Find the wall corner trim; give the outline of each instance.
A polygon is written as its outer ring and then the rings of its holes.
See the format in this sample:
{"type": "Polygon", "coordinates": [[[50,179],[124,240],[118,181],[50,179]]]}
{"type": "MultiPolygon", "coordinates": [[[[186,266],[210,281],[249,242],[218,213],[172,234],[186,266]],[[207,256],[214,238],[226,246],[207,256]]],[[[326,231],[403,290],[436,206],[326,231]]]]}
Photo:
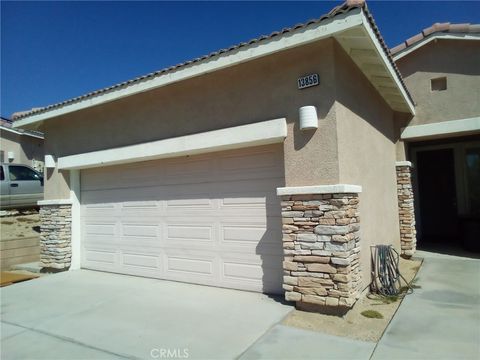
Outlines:
{"type": "Polygon", "coordinates": [[[342,184],[335,184],[333,185],[321,185],[307,186],[289,187],[285,187],[277,188],[277,196],[295,195],[310,194],[322,194],[345,193],[362,193],[362,187],[358,185],[342,184]]]}
{"type": "Polygon", "coordinates": [[[278,143],[282,143],[287,135],[287,126],[285,117],[271,120],[210,131],[189,135],[132,145],[67,156],[58,158],[58,168],[65,170],[81,169],[160,159],[228,150],[278,143]]]}
{"type": "Polygon", "coordinates": [[[37,201],[37,205],[41,206],[58,205],[72,205],[72,200],[70,199],[54,199],[52,200],[43,200],[37,201]]]}
{"type": "Polygon", "coordinates": [[[413,167],[413,164],[409,161],[398,161],[395,163],[396,167],[404,166],[413,167]]]}

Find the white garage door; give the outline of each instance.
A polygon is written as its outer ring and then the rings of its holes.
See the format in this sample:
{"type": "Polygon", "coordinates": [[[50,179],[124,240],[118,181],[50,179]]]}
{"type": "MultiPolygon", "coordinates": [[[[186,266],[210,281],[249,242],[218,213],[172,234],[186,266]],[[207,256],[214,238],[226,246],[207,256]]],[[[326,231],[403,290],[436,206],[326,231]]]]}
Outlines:
{"type": "Polygon", "coordinates": [[[275,194],[276,187],[284,186],[283,149],[281,144],[225,152],[85,170],[81,171],[82,264],[84,268],[203,284],[224,287],[273,293],[282,293],[282,238],[279,200],[275,194]]]}

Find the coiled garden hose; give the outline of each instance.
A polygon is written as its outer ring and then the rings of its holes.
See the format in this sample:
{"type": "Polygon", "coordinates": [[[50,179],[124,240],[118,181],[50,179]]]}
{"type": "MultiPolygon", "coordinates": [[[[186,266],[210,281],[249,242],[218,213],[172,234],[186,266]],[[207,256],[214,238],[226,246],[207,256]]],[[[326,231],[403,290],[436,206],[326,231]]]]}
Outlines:
{"type": "Polygon", "coordinates": [[[399,296],[402,292],[401,280],[403,279],[408,289],[407,293],[414,292],[412,287],[401,274],[399,268],[399,263],[400,257],[397,251],[390,245],[377,245],[372,247],[372,273],[371,292],[387,297],[390,296],[399,296]]]}

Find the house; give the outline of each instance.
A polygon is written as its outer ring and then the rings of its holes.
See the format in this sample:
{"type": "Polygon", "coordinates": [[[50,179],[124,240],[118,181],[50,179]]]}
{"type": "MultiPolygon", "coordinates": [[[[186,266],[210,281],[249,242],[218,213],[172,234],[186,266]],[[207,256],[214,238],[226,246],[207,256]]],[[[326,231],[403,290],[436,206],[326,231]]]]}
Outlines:
{"type": "MultiPolygon", "coordinates": [[[[341,310],[352,306],[370,281],[370,246],[389,243],[406,257],[414,254],[416,242],[410,159],[410,140],[404,137],[412,125],[425,118],[406,81],[414,84],[415,71],[404,80],[364,1],[348,1],[317,20],[265,36],[139,78],[21,115],[14,126],[46,132],[46,153],[53,161],[46,166],[45,200],[40,202],[42,222],[49,224],[42,228],[42,260],[44,267],[62,269],[84,268],[283,295],[302,309],[317,305],[341,310]]],[[[471,132],[479,133],[478,124],[471,132]]]]}
{"type": "Polygon", "coordinates": [[[43,171],[44,153],[44,141],[43,134],[39,132],[20,129],[12,127],[12,121],[2,116],[0,126],[0,162],[24,164],[30,166],[39,171],[43,171]]]}
{"type": "Polygon", "coordinates": [[[393,57],[402,74],[406,84],[416,102],[416,115],[411,119],[399,119],[400,139],[397,160],[410,160],[414,167],[413,184],[416,196],[415,205],[417,236],[420,246],[441,246],[446,249],[462,246],[470,250],[480,251],[480,165],[480,43],[480,25],[437,23],[392,49],[393,57]]]}

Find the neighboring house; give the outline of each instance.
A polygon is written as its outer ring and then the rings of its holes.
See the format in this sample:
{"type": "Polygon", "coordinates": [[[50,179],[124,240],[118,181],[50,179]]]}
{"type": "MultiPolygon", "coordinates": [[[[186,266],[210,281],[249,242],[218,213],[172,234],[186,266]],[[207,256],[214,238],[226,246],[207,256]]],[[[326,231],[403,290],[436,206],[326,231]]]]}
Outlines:
{"type": "Polygon", "coordinates": [[[480,251],[480,64],[480,25],[437,23],[392,50],[394,58],[416,103],[416,116],[399,123],[402,141],[399,145],[399,159],[409,159],[414,163],[415,212],[417,220],[417,237],[421,245],[437,245],[441,243],[448,248],[462,243],[468,249],[480,251]]]}
{"type": "Polygon", "coordinates": [[[401,150],[399,122],[419,117],[411,95],[366,6],[360,1],[349,1],[317,20],[250,41],[158,72],[22,115],[14,125],[46,132],[46,154],[56,159],[46,167],[45,200],[40,203],[42,220],[50,224],[42,230],[42,261],[44,266],[62,269],[84,268],[271,293],[285,293],[286,298],[301,307],[315,305],[350,308],[370,281],[370,246],[389,243],[408,257],[415,252],[415,229],[409,167],[401,150]]]}
{"type": "Polygon", "coordinates": [[[16,128],[12,128],[12,121],[5,118],[1,118],[0,129],[0,162],[23,164],[32,167],[41,172],[43,171],[44,155],[44,139],[42,133],[35,131],[24,130],[16,128]]]}

